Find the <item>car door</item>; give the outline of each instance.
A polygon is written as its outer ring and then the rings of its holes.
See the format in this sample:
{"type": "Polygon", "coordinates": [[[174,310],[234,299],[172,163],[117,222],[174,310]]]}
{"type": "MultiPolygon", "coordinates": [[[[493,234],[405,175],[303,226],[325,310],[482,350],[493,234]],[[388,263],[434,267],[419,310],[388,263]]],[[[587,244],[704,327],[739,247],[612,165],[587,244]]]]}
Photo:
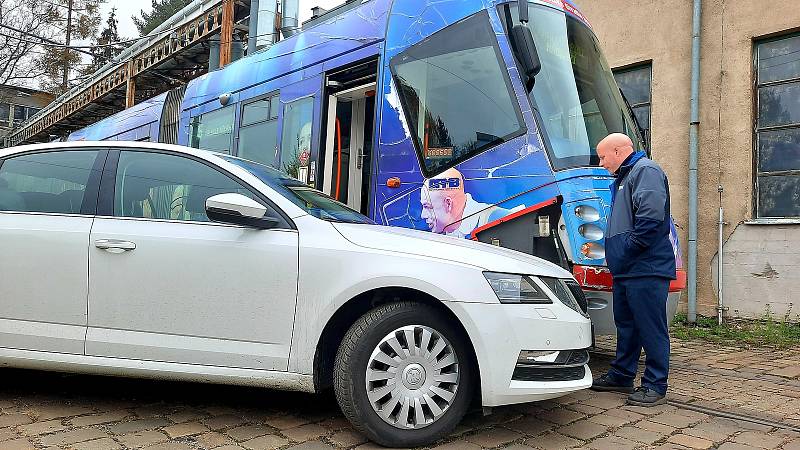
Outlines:
{"type": "Polygon", "coordinates": [[[101,171],[106,155],[105,149],[67,149],[33,152],[10,156],[0,161],[0,299],[0,346],[6,348],[76,354],[83,354],[87,321],[88,241],[95,210],[101,171]]]}
{"type": "Polygon", "coordinates": [[[269,202],[239,180],[207,162],[177,153],[124,150],[109,155],[110,169],[104,172],[101,190],[100,212],[91,231],[89,310],[86,352],[91,355],[178,363],[274,370],[287,370],[296,299],[298,268],[298,234],[286,220],[273,229],[263,230],[210,222],[205,213],[205,200],[212,195],[235,192],[249,196],[268,206],[269,202]]]}

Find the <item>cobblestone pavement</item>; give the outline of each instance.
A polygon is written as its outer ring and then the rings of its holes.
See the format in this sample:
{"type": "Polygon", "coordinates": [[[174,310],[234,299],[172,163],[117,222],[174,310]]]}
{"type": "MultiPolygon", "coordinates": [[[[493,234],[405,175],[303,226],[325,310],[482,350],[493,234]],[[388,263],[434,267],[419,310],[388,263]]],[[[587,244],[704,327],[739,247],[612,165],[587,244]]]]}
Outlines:
{"type": "MultiPolygon", "coordinates": [[[[120,449],[147,448],[152,450],[209,449],[229,450],[286,448],[307,450],[355,448],[362,450],[378,448],[356,433],[342,416],[332,396],[286,393],[249,388],[69,375],[6,369],[0,369],[0,450],[35,449],[120,449]]],[[[718,448],[725,450],[769,449],[800,450],[800,432],[762,424],[705,414],[684,407],[688,404],[773,421],[800,428],[800,349],[778,352],[767,350],[742,350],[692,342],[673,342],[673,367],[670,398],[678,402],[653,408],[624,407],[624,395],[583,391],[552,401],[498,408],[489,417],[472,411],[452,435],[433,448],[477,450],[483,448],[532,449],[583,448],[624,450],[637,448],[692,449],[718,448]]],[[[602,353],[595,356],[592,364],[595,374],[605,369],[608,359],[602,353]]]]}
{"type": "MultiPolygon", "coordinates": [[[[681,341],[673,339],[672,347],[670,383],[670,398],[695,405],[787,424],[800,428],[800,347],[778,351],[766,348],[750,349],[746,350],[693,341],[681,341]]],[[[598,343],[599,350],[613,354],[614,340],[608,339],[598,343]]]]}

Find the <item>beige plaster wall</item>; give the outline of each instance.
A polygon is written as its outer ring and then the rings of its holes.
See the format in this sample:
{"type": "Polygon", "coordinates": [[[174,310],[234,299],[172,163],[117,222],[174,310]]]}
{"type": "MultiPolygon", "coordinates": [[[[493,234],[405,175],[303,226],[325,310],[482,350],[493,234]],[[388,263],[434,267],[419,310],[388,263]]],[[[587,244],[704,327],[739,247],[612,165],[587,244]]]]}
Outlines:
{"type": "MultiPolygon", "coordinates": [[[[737,224],[752,218],[753,174],[753,43],[755,39],[800,29],[800,9],[795,0],[777,0],[768,4],[746,0],[704,0],[701,45],[700,137],[698,181],[699,185],[698,258],[698,311],[705,315],[714,315],[717,299],[712,267],[717,250],[717,224],[720,201],[718,186],[723,186],[722,202],[726,219],[725,237],[729,238],[737,224]]],[[[688,233],[688,163],[690,100],[692,0],[576,0],[579,6],[592,23],[611,66],[618,68],[652,60],[652,150],[654,159],[665,169],[670,180],[673,212],[680,234],[686,261],[688,233]]],[[[764,310],[762,305],[738,309],[742,311],[764,310]]],[[[741,297],[735,300],[741,304],[759,300],[741,297]]],[[[733,290],[729,296],[733,301],[738,292],[733,290]]],[[[736,235],[727,245],[736,245],[736,235]]]]}

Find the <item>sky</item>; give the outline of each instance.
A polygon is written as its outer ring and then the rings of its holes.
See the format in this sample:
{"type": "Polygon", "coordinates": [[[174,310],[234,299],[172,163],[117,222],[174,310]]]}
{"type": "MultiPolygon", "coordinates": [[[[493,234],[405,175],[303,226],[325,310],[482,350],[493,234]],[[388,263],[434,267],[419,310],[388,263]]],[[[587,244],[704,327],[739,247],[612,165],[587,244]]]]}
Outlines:
{"type": "MultiPolygon", "coordinates": [[[[102,21],[101,30],[104,24],[110,10],[115,7],[117,8],[117,15],[119,22],[119,35],[126,38],[138,37],[138,32],[130,16],[137,15],[137,17],[142,9],[149,12],[151,9],[151,0],[107,0],[101,7],[102,21]]],[[[344,3],[344,0],[300,0],[300,15],[299,19],[301,23],[311,17],[311,8],[315,6],[319,6],[326,9],[330,9],[335,6],[344,3]]]]}

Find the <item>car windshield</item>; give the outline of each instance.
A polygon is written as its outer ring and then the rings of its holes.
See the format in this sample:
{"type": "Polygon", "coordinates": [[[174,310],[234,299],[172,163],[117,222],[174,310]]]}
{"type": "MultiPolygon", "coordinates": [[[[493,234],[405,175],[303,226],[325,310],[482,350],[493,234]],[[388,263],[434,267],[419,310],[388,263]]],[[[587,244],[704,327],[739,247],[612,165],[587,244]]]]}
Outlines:
{"type": "Polygon", "coordinates": [[[371,219],[326,195],[295,179],[289,177],[282,172],[270,167],[254,162],[234,157],[220,155],[221,158],[248,171],[281,195],[313,216],[326,221],[365,224],[375,224],[371,219]]]}
{"type": "MultiPolygon", "coordinates": [[[[558,170],[572,167],[597,165],[599,161],[596,152],[597,143],[610,133],[623,133],[631,137],[637,150],[643,149],[634,121],[613,77],[612,73],[600,49],[599,42],[589,27],[571,15],[546,6],[530,5],[529,26],[533,34],[542,68],[538,75],[531,96],[532,102],[539,114],[549,146],[548,151],[553,167],[558,170]]],[[[514,23],[518,23],[517,6],[510,6],[514,23]]]]}

